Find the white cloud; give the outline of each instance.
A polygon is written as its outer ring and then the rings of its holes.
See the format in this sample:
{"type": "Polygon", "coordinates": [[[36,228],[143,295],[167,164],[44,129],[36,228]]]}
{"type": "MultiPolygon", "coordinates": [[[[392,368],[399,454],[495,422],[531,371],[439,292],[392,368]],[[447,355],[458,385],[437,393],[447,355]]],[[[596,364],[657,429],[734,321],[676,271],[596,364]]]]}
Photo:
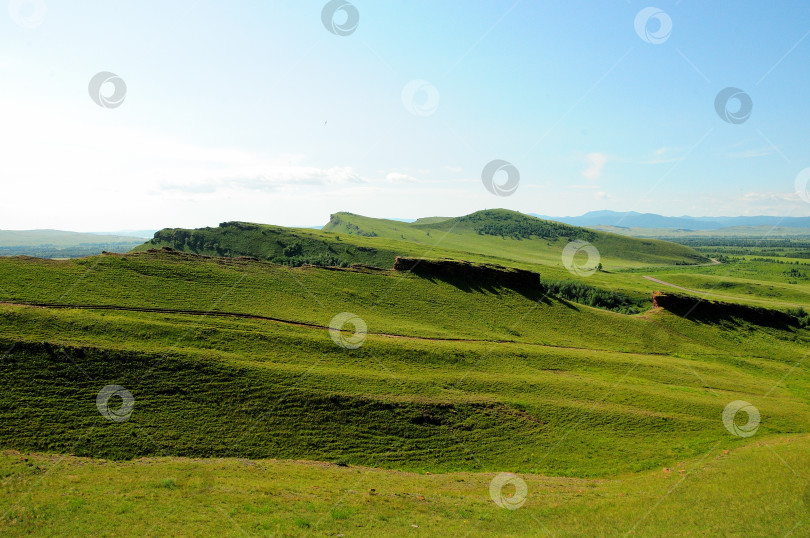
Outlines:
{"type": "Polygon", "coordinates": [[[800,200],[796,192],[787,193],[773,192],[748,192],[742,195],[743,200],[750,203],[758,203],[765,202],[769,203],[778,202],[792,202],[800,200]]]}
{"type": "Polygon", "coordinates": [[[300,208],[313,206],[310,200],[321,199],[320,215],[343,209],[344,202],[334,202],[334,191],[339,190],[349,202],[357,196],[355,189],[370,182],[350,166],[315,167],[301,154],[270,155],[242,149],[200,145],[145,131],[125,112],[94,107],[73,112],[0,99],[0,167],[4,194],[0,203],[0,228],[50,228],[94,230],[208,224],[230,219],[278,222],[281,218],[306,220],[303,225],[318,224],[321,219],[304,215],[300,208]]]}
{"type": "Polygon", "coordinates": [[[390,172],[385,177],[386,181],[393,183],[413,183],[417,181],[417,179],[409,175],[395,172],[390,172]]]}
{"type": "Polygon", "coordinates": [[[745,215],[806,216],[810,212],[810,205],[802,200],[796,192],[750,191],[730,199],[728,204],[729,208],[724,212],[745,215]]]}
{"type": "Polygon", "coordinates": [[[608,157],[604,154],[595,152],[586,155],[586,160],[589,164],[589,167],[582,172],[582,177],[591,181],[597,181],[601,178],[604,165],[608,162],[608,157]]]}
{"type": "MultiPolygon", "coordinates": [[[[280,190],[304,186],[327,186],[354,183],[366,183],[365,179],[361,177],[350,167],[334,167],[327,169],[308,166],[282,165],[271,160],[255,165],[241,166],[236,162],[211,176],[211,172],[200,172],[206,174],[205,179],[180,182],[172,180],[159,182],[156,190],[177,191],[188,193],[211,193],[226,190],[237,190],[276,192],[280,190]]],[[[178,175],[185,175],[182,171],[178,171],[178,175]]]]}
{"type": "MultiPolygon", "coordinates": [[[[684,157],[677,157],[672,154],[680,152],[679,148],[666,147],[660,147],[652,152],[652,156],[643,158],[638,161],[639,164],[648,164],[652,165],[673,163],[682,160],[684,157]]],[[[632,159],[631,161],[626,161],[633,163],[632,159]]]]}
{"type": "Polygon", "coordinates": [[[765,147],[755,148],[741,151],[733,152],[728,152],[726,155],[727,157],[735,159],[740,159],[753,158],[767,156],[771,155],[775,153],[775,149],[769,145],[765,147]]]}

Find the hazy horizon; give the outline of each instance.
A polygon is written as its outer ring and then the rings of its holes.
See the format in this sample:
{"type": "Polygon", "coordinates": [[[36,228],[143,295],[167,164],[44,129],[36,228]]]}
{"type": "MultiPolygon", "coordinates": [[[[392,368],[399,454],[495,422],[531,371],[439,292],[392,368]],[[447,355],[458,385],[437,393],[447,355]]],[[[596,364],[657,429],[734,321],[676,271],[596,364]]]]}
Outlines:
{"type": "MultiPolygon", "coordinates": [[[[535,212],[523,213],[527,215],[543,219],[575,219],[589,216],[594,213],[611,213],[619,215],[626,213],[634,213],[640,216],[648,215],[658,217],[677,219],[693,219],[699,222],[703,219],[731,219],[764,217],[765,218],[787,218],[777,215],[721,215],[717,216],[699,215],[668,215],[657,213],[633,212],[618,212],[604,209],[590,211],[577,215],[543,215],[535,212]]],[[[157,231],[167,228],[182,228],[178,226],[163,226],[150,229],[145,227],[130,229],[108,230],[71,230],[54,228],[28,229],[0,228],[0,231],[20,232],[33,231],[52,231],[82,233],[100,235],[114,235],[121,234],[128,237],[148,239],[157,231]]],[[[454,218],[469,215],[464,214],[423,215],[403,217],[388,216],[374,217],[373,218],[411,223],[424,218],[434,218],[439,217],[454,218]]],[[[288,226],[292,228],[320,229],[329,222],[329,215],[319,224],[288,226]]],[[[196,227],[201,228],[209,227],[216,228],[221,222],[212,222],[196,227]]],[[[472,212],[504,209],[499,206],[477,210],[472,212]]],[[[255,222],[260,224],[283,226],[274,222],[255,222]]],[[[576,226],[591,226],[588,224],[571,223],[576,226]]],[[[612,225],[605,222],[594,225],[612,225]]],[[[336,211],[330,214],[340,213],[343,211],[336,211]]],[[[672,226],[665,226],[661,228],[668,228],[672,226]]],[[[627,227],[633,227],[631,223],[627,227]]],[[[242,220],[242,222],[252,222],[242,220]]]]}

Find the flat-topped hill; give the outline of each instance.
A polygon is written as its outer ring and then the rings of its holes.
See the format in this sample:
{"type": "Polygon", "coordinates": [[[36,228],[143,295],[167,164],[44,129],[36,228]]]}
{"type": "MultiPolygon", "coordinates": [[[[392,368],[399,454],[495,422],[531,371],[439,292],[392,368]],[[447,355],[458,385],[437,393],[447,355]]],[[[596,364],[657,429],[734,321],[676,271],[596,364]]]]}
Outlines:
{"type": "Polygon", "coordinates": [[[322,230],[302,229],[241,222],[226,222],[215,228],[187,229],[165,229],[156,233],[154,238],[135,250],[167,246],[180,251],[216,256],[251,256],[264,260],[296,266],[307,264],[327,266],[344,266],[361,263],[383,268],[391,268],[397,255],[436,259],[462,259],[532,269],[539,265],[553,266],[562,269],[562,251],[568,243],[575,240],[591,243],[599,252],[601,261],[606,269],[655,265],[683,265],[705,263],[708,259],[689,247],[659,240],[632,238],[544,220],[512,211],[497,209],[476,212],[462,217],[433,217],[421,219],[413,223],[365,217],[348,213],[336,213],[322,230]]]}

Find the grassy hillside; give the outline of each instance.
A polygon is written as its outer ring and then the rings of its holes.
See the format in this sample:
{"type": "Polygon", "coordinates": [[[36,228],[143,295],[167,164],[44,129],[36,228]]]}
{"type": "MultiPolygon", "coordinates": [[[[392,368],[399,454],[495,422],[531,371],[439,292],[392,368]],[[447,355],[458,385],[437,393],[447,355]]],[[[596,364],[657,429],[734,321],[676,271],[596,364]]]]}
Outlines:
{"type": "Polygon", "coordinates": [[[591,242],[599,251],[603,265],[608,269],[649,265],[695,264],[709,260],[689,247],[656,240],[641,240],[589,230],[543,220],[506,210],[489,210],[457,218],[428,218],[412,223],[362,217],[346,213],[335,214],[323,230],[297,229],[237,222],[223,223],[218,227],[195,230],[175,229],[162,230],[150,241],[135,250],[139,251],[166,246],[185,252],[215,256],[250,256],[265,260],[297,266],[305,264],[343,266],[359,263],[385,268],[391,267],[396,256],[459,259],[535,269],[539,266],[550,268],[552,276],[568,275],[562,264],[562,250],[569,242],[576,239],[591,242]]]}
{"type": "Polygon", "coordinates": [[[327,266],[347,266],[353,263],[363,263],[380,267],[389,267],[393,265],[397,245],[383,244],[356,237],[342,237],[336,234],[325,234],[317,230],[291,228],[240,222],[225,222],[216,228],[188,229],[166,229],[158,231],[153,239],[133,250],[137,252],[166,246],[180,251],[204,255],[233,257],[246,256],[296,266],[307,264],[327,266]]]}
{"type": "Polygon", "coordinates": [[[721,322],[686,319],[662,310],[628,316],[501,288],[462,289],[446,281],[388,271],[291,268],[250,260],[197,258],[169,253],[144,253],[60,262],[13,259],[0,261],[0,284],[7,302],[73,304],[77,309],[0,305],[0,339],[5,349],[13,345],[0,374],[0,412],[5,427],[0,432],[0,447],[55,452],[120,459],[149,455],[307,459],[427,472],[510,470],[560,476],[597,477],[649,470],[699,456],[716,445],[730,449],[747,441],[729,435],[718,418],[727,402],[741,398],[754,402],[763,416],[758,438],[808,431],[810,427],[809,378],[793,366],[805,356],[809,333],[796,327],[767,327],[734,316],[721,322]],[[95,394],[110,383],[126,387],[135,395],[136,410],[127,422],[109,423],[96,410],[95,394]],[[355,351],[335,346],[325,329],[334,315],[348,310],[365,319],[369,333],[364,345],[355,351]],[[160,307],[165,311],[139,312],[130,309],[160,307]],[[263,316],[252,319],[227,313],[263,316]]]}
{"type": "Polygon", "coordinates": [[[641,240],[540,219],[512,211],[500,209],[477,212],[463,217],[435,219],[421,219],[413,224],[365,217],[346,213],[336,213],[322,230],[326,231],[400,239],[426,245],[535,264],[559,265],[563,247],[570,241],[579,240],[590,242],[597,248],[606,267],[615,268],[624,266],[687,263],[705,263],[707,259],[690,248],[658,240],[641,240]]]}
{"type": "Polygon", "coordinates": [[[309,462],[231,459],[145,458],[127,462],[11,452],[0,453],[0,476],[4,477],[4,495],[0,497],[0,511],[8,516],[0,521],[0,531],[7,536],[54,535],[176,535],[179,528],[189,535],[216,534],[262,536],[334,535],[358,536],[402,535],[517,536],[624,536],[629,533],[644,536],[806,536],[809,496],[806,482],[793,473],[810,466],[810,437],[789,435],[731,450],[716,448],[697,458],[680,461],[675,466],[603,480],[547,477],[529,474],[520,475],[527,485],[526,503],[518,510],[501,509],[490,499],[490,484],[496,473],[454,473],[431,475],[309,462]]]}
{"type": "MultiPolygon", "coordinates": [[[[660,285],[643,277],[724,280],[724,270],[759,293],[741,302],[766,301],[757,282],[786,287],[786,263],[746,260],[709,266],[630,266],[580,279],[556,266],[516,262],[513,270],[480,263],[500,258],[464,251],[471,263],[399,257],[408,270],[371,267],[405,247],[428,252],[433,247],[414,241],[339,232],[300,231],[250,225],[228,226],[210,233],[249,248],[266,244],[268,235],[284,241],[309,239],[313,248],[344,246],[347,257],[359,246],[395,244],[397,249],[365,251],[369,265],[350,268],[282,265],[246,257],[211,257],[170,250],[152,250],[60,261],[25,258],[0,258],[0,450],[0,531],[4,534],[168,533],[182,525],[189,534],[242,531],[258,535],[440,533],[537,535],[698,533],[699,528],[726,534],[788,532],[802,521],[806,486],[789,467],[803,468],[810,429],[810,377],[802,366],[810,340],[806,317],[705,302],[693,307],[694,298],[657,299],[670,306],[631,315],[608,310],[611,298],[640,307],[660,285]],[[530,489],[525,506],[516,512],[498,507],[488,495],[489,481],[503,471],[521,474],[530,489]],[[721,419],[725,407],[737,399],[752,403],[761,417],[754,438],[735,437],[721,419]],[[335,315],[347,312],[360,316],[367,326],[366,338],[356,350],[337,346],[328,329],[335,315]],[[100,389],[112,385],[124,387],[133,397],[132,414],[121,422],[105,419],[96,404],[100,389]],[[727,510],[754,515],[741,524],[727,510]],[[762,511],[762,494],[775,504],[762,511]],[[99,532],[103,514],[111,521],[99,532]]],[[[481,219],[455,224],[482,253],[496,241],[515,248],[538,243],[533,233],[569,233],[551,224],[506,239],[474,231],[481,219]]],[[[430,222],[424,236],[444,226],[448,238],[456,233],[449,220],[430,222]]]]}

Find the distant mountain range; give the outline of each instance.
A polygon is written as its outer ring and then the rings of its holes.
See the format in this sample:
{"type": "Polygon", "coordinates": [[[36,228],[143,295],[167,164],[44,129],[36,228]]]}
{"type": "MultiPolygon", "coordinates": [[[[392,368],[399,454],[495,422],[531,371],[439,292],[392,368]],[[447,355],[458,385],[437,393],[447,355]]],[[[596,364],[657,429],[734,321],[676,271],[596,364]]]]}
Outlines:
{"type": "Polygon", "coordinates": [[[778,226],[784,228],[810,228],[810,217],[750,216],[726,217],[701,217],[683,216],[671,217],[651,213],[625,212],[618,212],[606,210],[588,212],[580,216],[561,217],[532,214],[537,217],[583,227],[607,226],[627,228],[661,228],[691,230],[716,230],[729,227],[778,226]]]}
{"type": "Polygon", "coordinates": [[[72,247],[77,245],[96,244],[129,243],[142,241],[152,236],[154,232],[148,235],[139,233],[122,232],[114,233],[88,233],[46,229],[37,229],[35,230],[0,230],[0,246],[4,247],[19,246],[37,246],[72,247]]]}

